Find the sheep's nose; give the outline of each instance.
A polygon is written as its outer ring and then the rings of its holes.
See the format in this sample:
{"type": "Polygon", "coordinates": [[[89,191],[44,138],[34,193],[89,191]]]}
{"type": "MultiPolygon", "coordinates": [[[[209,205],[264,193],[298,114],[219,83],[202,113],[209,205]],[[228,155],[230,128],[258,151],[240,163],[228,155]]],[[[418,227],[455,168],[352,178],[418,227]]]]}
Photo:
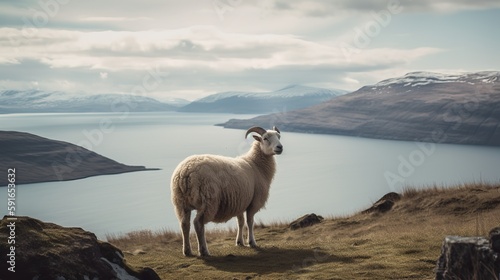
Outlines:
{"type": "Polygon", "coordinates": [[[281,145],[277,145],[279,146],[276,146],[275,152],[278,154],[281,154],[283,150],[283,146],[281,145]]]}

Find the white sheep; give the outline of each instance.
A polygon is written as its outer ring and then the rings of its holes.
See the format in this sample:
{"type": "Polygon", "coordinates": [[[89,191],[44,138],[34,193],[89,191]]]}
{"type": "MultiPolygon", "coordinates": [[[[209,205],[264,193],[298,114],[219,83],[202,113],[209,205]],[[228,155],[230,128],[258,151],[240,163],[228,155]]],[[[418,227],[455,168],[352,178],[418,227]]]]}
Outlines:
{"type": "Polygon", "coordinates": [[[206,243],[204,225],[210,222],[223,223],[236,216],[238,221],[238,230],[235,245],[244,246],[243,238],[244,216],[245,211],[248,231],[248,242],[251,247],[257,247],[253,232],[254,216],[265,204],[268,198],[270,185],[276,171],[274,155],[282,153],[283,147],[280,142],[280,131],[275,127],[271,130],[266,130],[260,127],[251,127],[246,133],[245,138],[252,132],[257,133],[252,136],[256,140],[249,151],[245,155],[235,158],[226,157],[217,155],[194,155],[187,158],[179,164],[173,173],[171,183],[172,202],[179,220],[183,238],[183,255],[192,256],[191,246],[189,239],[191,211],[196,209],[197,213],[193,222],[198,241],[199,256],[210,256],[206,243]]]}

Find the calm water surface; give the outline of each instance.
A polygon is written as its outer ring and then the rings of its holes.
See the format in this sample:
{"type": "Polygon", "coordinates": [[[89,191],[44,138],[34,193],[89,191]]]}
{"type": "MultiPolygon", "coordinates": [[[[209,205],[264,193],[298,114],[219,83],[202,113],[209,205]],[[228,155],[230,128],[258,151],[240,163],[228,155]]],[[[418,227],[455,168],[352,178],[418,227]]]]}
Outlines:
{"type": "MultiPolygon", "coordinates": [[[[178,225],[170,199],[170,176],[178,163],[190,154],[210,153],[232,156],[240,155],[248,150],[252,140],[244,140],[244,131],[220,128],[212,125],[233,118],[246,118],[252,116],[219,114],[167,113],[135,113],[127,115],[97,113],[93,114],[24,114],[0,115],[0,129],[30,132],[41,136],[82,145],[96,152],[125,164],[161,168],[161,170],[92,177],[74,181],[44,183],[21,185],[17,187],[17,215],[26,215],[67,226],[77,226],[93,232],[103,240],[108,233],[116,234],[143,229],[159,230],[167,228],[178,230],[178,225]]],[[[420,144],[409,142],[378,140],[338,136],[291,133],[282,131],[284,153],[277,157],[278,169],[266,208],[257,214],[256,221],[290,220],[307,213],[312,212],[323,215],[346,215],[366,207],[386,193],[392,191],[400,191],[406,186],[424,187],[436,184],[450,185],[459,183],[479,181],[500,182],[500,148],[441,144],[420,144]]],[[[0,195],[1,215],[7,214],[7,197],[6,188],[0,188],[0,195]]],[[[235,221],[231,221],[221,227],[234,225],[235,221]]]]}

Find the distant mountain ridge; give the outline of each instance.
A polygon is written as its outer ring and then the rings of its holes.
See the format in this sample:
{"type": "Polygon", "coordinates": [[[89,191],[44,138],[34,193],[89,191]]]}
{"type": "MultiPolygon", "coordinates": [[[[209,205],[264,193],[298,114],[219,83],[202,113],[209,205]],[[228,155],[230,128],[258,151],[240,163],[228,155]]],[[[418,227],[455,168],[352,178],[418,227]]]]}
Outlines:
{"type": "Polygon", "coordinates": [[[432,72],[412,72],[408,73],[402,77],[391,78],[381,81],[374,85],[376,87],[381,87],[395,85],[399,85],[415,87],[439,83],[468,83],[472,84],[480,82],[481,83],[491,83],[498,82],[499,74],[500,72],[496,71],[482,71],[478,72],[455,74],[444,74],[432,72]]]}
{"type": "Polygon", "coordinates": [[[252,114],[265,113],[303,108],[317,104],[344,94],[348,91],[341,90],[335,90],[297,85],[290,85],[277,91],[265,92],[249,92],[233,91],[218,93],[199,99],[179,109],[182,112],[199,112],[222,113],[252,114]]]}
{"type": "Polygon", "coordinates": [[[262,116],[247,120],[232,119],[221,125],[227,128],[245,129],[254,125],[268,126],[277,125],[283,130],[302,132],[344,135],[383,139],[445,143],[500,146],[500,71],[483,71],[479,72],[456,74],[445,74],[425,72],[412,72],[403,76],[384,80],[374,85],[365,86],[356,91],[308,108],[280,113],[278,117],[274,114],[262,116]]]}
{"type": "Polygon", "coordinates": [[[162,101],[147,97],[122,94],[77,94],[54,91],[28,90],[6,90],[0,91],[0,113],[34,113],[63,112],[67,113],[90,112],[121,112],[125,110],[133,112],[173,111],[188,112],[223,113],[239,113],[258,114],[297,109],[315,105],[346,93],[344,90],[334,90],[296,85],[291,85],[276,91],[266,92],[244,92],[234,91],[218,93],[190,102],[183,99],[175,98],[162,101]]]}
{"type": "Polygon", "coordinates": [[[177,106],[165,103],[152,98],[140,96],[121,94],[96,94],[92,95],[82,94],[75,94],[53,91],[29,90],[4,90],[0,92],[0,113],[33,113],[56,112],[122,112],[126,110],[133,112],[164,111],[173,111],[177,109],[177,106]]]}

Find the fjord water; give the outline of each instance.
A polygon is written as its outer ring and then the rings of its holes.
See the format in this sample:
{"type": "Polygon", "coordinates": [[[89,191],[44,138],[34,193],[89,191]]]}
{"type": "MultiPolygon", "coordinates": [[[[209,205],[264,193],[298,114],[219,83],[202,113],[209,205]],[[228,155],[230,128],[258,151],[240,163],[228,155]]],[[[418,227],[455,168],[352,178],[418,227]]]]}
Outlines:
{"type": "MultiPolygon", "coordinates": [[[[16,114],[0,116],[0,129],[27,132],[53,139],[79,144],[109,158],[128,165],[143,165],[160,170],[91,177],[73,181],[17,185],[17,215],[25,215],[66,226],[77,226],[93,232],[101,239],[108,233],[116,234],[145,229],[158,230],[167,228],[178,230],[178,225],[170,199],[170,177],[177,164],[188,155],[210,153],[231,156],[236,156],[247,152],[252,139],[244,140],[244,131],[227,129],[212,125],[233,118],[246,118],[251,116],[245,115],[177,113],[146,113],[114,114],[106,113],[66,114],[16,114]]],[[[399,191],[408,186],[423,188],[434,185],[449,185],[472,182],[500,182],[500,148],[441,144],[421,144],[410,142],[379,140],[328,135],[302,134],[282,131],[284,153],[277,157],[277,173],[271,188],[267,207],[259,212],[256,217],[257,221],[269,222],[278,220],[287,221],[312,212],[323,215],[346,215],[367,207],[387,192],[399,191]]],[[[7,188],[0,188],[1,214],[7,215],[7,188]]],[[[221,226],[234,225],[233,221],[221,226]]]]}

